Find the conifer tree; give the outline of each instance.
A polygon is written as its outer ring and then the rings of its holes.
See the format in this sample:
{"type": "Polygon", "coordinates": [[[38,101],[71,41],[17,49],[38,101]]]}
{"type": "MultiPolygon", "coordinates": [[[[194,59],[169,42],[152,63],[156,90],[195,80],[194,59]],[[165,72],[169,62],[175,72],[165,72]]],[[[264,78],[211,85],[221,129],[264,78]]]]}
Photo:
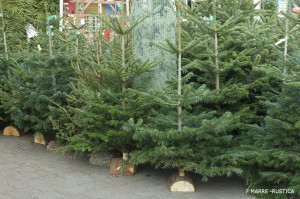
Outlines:
{"type": "Polygon", "coordinates": [[[298,125],[299,121],[298,117],[299,113],[298,103],[299,85],[299,53],[296,51],[293,58],[288,62],[293,62],[294,68],[293,74],[286,81],[282,87],[282,90],[276,99],[268,102],[268,114],[265,119],[265,125],[251,130],[251,133],[248,137],[244,136],[245,141],[241,142],[242,146],[237,153],[244,167],[244,173],[243,175],[247,181],[248,186],[255,189],[260,188],[271,190],[276,190],[276,192],[270,192],[267,194],[254,194],[259,198],[276,198],[280,199],[289,198],[296,198],[296,196],[300,194],[299,183],[300,170],[299,165],[299,134],[298,125]]]}
{"type": "Polygon", "coordinates": [[[51,123],[48,118],[50,114],[48,107],[51,103],[51,101],[58,103],[65,103],[65,98],[61,93],[70,91],[67,85],[70,80],[70,77],[74,76],[71,67],[71,63],[74,58],[74,54],[67,50],[66,46],[62,42],[66,36],[57,32],[56,35],[56,42],[52,42],[55,47],[51,57],[49,54],[49,46],[48,39],[49,35],[40,32],[39,37],[32,40],[31,42],[32,46],[29,46],[20,53],[13,53],[10,58],[10,67],[5,69],[9,74],[1,77],[1,82],[2,82],[0,90],[1,96],[1,107],[14,125],[15,125],[26,133],[41,133],[48,137],[47,139],[53,139],[55,136],[51,123]],[[53,70],[55,70],[56,80],[56,89],[53,89],[53,82],[52,80],[53,70]],[[38,43],[41,47],[41,51],[36,48],[38,43]]]}
{"type": "MultiPolygon", "coordinates": [[[[267,99],[266,103],[268,110],[264,125],[254,127],[246,134],[242,137],[241,146],[239,149],[238,155],[244,168],[244,176],[248,184],[252,188],[263,188],[271,190],[289,189],[290,191],[265,194],[257,194],[258,198],[295,198],[299,193],[299,136],[297,124],[298,122],[298,109],[299,69],[299,31],[290,31],[297,28],[294,26],[297,22],[297,15],[288,12],[286,16],[289,20],[289,37],[287,53],[284,50],[284,44],[278,45],[279,54],[276,65],[279,70],[271,72],[283,80],[279,85],[280,89],[275,96],[265,95],[267,99]]],[[[285,20],[279,18],[278,31],[284,30],[285,20]]]]}
{"type": "MultiPolygon", "coordinates": [[[[274,100],[279,90],[282,79],[281,69],[276,66],[279,53],[274,44],[281,37],[280,32],[276,32],[274,19],[269,12],[255,12],[252,1],[202,1],[195,4],[192,10],[188,10],[187,22],[181,23],[182,29],[182,38],[183,46],[189,46],[188,50],[181,50],[184,75],[182,89],[184,97],[180,97],[170,90],[156,95],[153,99],[159,101],[162,108],[148,125],[140,127],[134,136],[137,141],[139,147],[132,157],[134,163],[150,163],[158,167],[180,167],[188,171],[194,171],[204,176],[204,180],[210,176],[235,173],[241,173],[241,164],[239,153],[241,141],[248,138],[244,137],[244,132],[253,132],[256,127],[263,125],[267,109],[264,102],[269,99],[274,100]],[[183,106],[183,130],[179,131],[173,128],[178,124],[176,113],[171,108],[177,105],[176,101],[179,97],[183,106]],[[192,42],[195,38],[199,39],[196,46],[192,42]],[[260,20],[256,20],[254,16],[260,14],[260,20]],[[189,96],[194,96],[193,100],[189,100],[189,96]],[[193,44],[194,48],[190,48],[189,44],[193,44]],[[194,123],[190,121],[199,121],[194,123]],[[210,149],[213,153],[209,153],[210,149]],[[215,158],[214,154],[218,154],[215,158]]],[[[158,45],[163,49],[180,55],[178,48],[170,45],[158,45]]],[[[248,151],[249,157],[251,157],[250,151],[248,151]]]]}
{"type": "MultiPolygon", "coordinates": [[[[44,32],[44,25],[36,22],[36,20],[40,21],[44,20],[46,15],[49,14],[54,15],[58,14],[58,3],[54,0],[21,0],[7,1],[1,0],[0,5],[1,8],[0,11],[3,16],[0,19],[1,24],[3,20],[3,28],[0,24],[1,30],[0,28],[1,36],[3,32],[6,34],[7,50],[9,53],[18,52],[22,50],[26,46],[27,40],[26,41],[25,26],[29,23],[34,23],[38,29],[42,29],[44,32]]],[[[0,37],[1,44],[3,42],[4,37],[0,37]]],[[[0,48],[2,48],[2,44],[0,48]]]]}
{"type": "Polygon", "coordinates": [[[145,74],[135,80],[135,87],[141,87],[141,82],[145,89],[157,88],[166,86],[166,82],[176,77],[176,57],[175,55],[156,46],[155,43],[165,42],[166,39],[175,44],[175,36],[176,26],[174,6],[172,0],[156,0],[146,1],[134,0],[132,3],[132,11],[131,20],[136,21],[143,17],[147,17],[133,32],[133,57],[142,64],[148,61],[155,61],[160,60],[161,62],[157,64],[153,71],[145,74]]]}
{"type": "MultiPolygon", "coordinates": [[[[269,115],[266,118],[266,128],[263,141],[264,142],[263,149],[257,157],[259,175],[253,181],[253,185],[263,187],[270,189],[289,189],[289,193],[275,194],[269,193],[268,198],[292,198],[300,194],[300,168],[299,166],[300,162],[299,151],[300,153],[299,132],[299,91],[300,87],[299,80],[299,74],[297,74],[297,78],[290,82],[284,84],[283,89],[276,103],[272,103],[268,112],[269,115]]],[[[299,67],[299,63],[295,66],[299,67]]]]}
{"type": "MultiPolygon", "coordinates": [[[[0,57],[4,56],[5,59],[8,60],[10,53],[13,57],[14,53],[18,53],[23,50],[30,48],[28,47],[39,44],[34,42],[28,43],[26,36],[25,26],[29,24],[34,24],[35,29],[39,29],[44,32],[46,28],[44,21],[48,12],[53,14],[53,15],[57,14],[58,8],[58,4],[53,0],[45,0],[41,1],[31,0],[17,0],[15,1],[0,1],[0,19],[1,23],[0,27],[0,31],[3,37],[0,37],[1,42],[1,46],[0,48],[2,53],[0,57]]],[[[10,61],[6,61],[1,63],[1,74],[4,75],[9,71],[11,65],[10,61]]],[[[15,63],[15,60],[11,62],[15,63]]],[[[16,55],[19,56],[20,54],[16,55]]]]}
{"type": "MultiPolygon", "coordinates": [[[[139,127],[137,131],[134,135],[134,139],[137,140],[138,149],[132,155],[131,161],[134,163],[149,163],[157,167],[168,168],[177,168],[181,170],[197,172],[203,176],[203,180],[216,175],[228,175],[241,172],[231,160],[225,155],[226,151],[231,144],[232,134],[240,128],[241,122],[241,116],[245,113],[242,107],[231,113],[230,109],[214,107],[212,103],[221,104],[222,101],[228,105],[236,103],[240,98],[235,99],[229,97],[232,94],[245,96],[248,92],[236,85],[225,89],[215,89],[215,78],[213,65],[210,61],[215,59],[210,59],[206,61],[207,67],[202,76],[195,76],[195,69],[205,68],[203,57],[212,52],[214,56],[213,49],[208,50],[210,46],[204,45],[210,41],[207,34],[199,33],[204,30],[192,20],[192,17],[199,19],[201,15],[189,15],[188,22],[183,22],[181,19],[183,12],[178,12],[177,16],[181,23],[177,23],[178,33],[177,44],[169,42],[166,44],[158,44],[159,47],[167,51],[178,55],[177,66],[178,72],[176,85],[174,82],[166,89],[162,92],[157,91],[149,95],[153,97],[148,100],[156,101],[161,108],[157,110],[156,116],[152,117],[148,124],[139,127]],[[206,78],[211,76],[201,83],[200,78],[206,78]],[[198,77],[199,81],[195,81],[198,77]]],[[[204,25],[208,30],[213,30],[208,25],[204,25]]]]}
{"type": "Polygon", "coordinates": [[[118,150],[123,153],[129,153],[135,146],[131,136],[135,130],[133,126],[137,123],[140,124],[147,116],[147,104],[140,100],[138,94],[132,86],[133,80],[145,72],[149,72],[152,65],[149,61],[142,64],[137,63],[133,58],[132,53],[132,43],[131,36],[132,30],[144,19],[140,19],[130,25],[125,17],[123,13],[120,19],[110,16],[101,18],[102,23],[100,32],[105,29],[109,29],[111,33],[111,39],[107,40],[100,35],[97,39],[101,45],[101,55],[100,60],[93,56],[84,59],[84,62],[79,62],[75,69],[78,76],[70,85],[72,92],[67,96],[68,100],[68,106],[63,106],[57,105],[52,107],[53,115],[51,119],[55,127],[59,132],[57,135],[59,141],[66,145],[62,150],[72,150],[78,152],[83,152],[94,153],[103,150],[113,149],[118,150]]]}

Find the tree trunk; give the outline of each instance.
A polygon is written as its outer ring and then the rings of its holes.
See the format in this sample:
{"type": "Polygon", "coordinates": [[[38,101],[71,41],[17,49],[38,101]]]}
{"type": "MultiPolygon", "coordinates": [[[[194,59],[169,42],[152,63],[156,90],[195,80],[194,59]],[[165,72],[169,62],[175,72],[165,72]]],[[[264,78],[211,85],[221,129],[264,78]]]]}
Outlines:
{"type": "Polygon", "coordinates": [[[3,135],[6,136],[14,136],[18,137],[22,135],[21,134],[19,130],[15,127],[11,126],[7,126],[3,131],[3,135]]]}
{"type": "Polygon", "coordinates": [[[127,161],[129,157],[129,153],[127,152],[123,152],[123,157],[122,157],[124,161],[127,161]]]}
{"type": "MultiPolygon", "coordinates": [[[[181,11],[181,0],[178,0],[177,16],[176,18],[178,30],[178,47],[179,51],[178,56],[178,68],[177,66],[178,73],[177,77],[178,81],[178,94],[180,98],[182,95],[182,60],[181,45],[182,47],[181,40],[181,27],[180,23],[181,11]]],[[[181,131],[182,129],[182,122],[183,124],[182,117],[182,104],[180,99],[178,102],[177,108],[178,118],[178,130],[181,131]]]]}
{"type": "Polygon", "coordinates": [[[114,175],[119,176],[117,175],[126,176],[131,176],[135,174],[138,166],[130,164],[126,164],[124,159],[122,158],[113,158],[111,161],[110,165],[110,169],[109,171],[110,175],[114,175]]]}
{"type": "Polygon", "coordinates": [[[216,90],[220,90],[220,80],[219,63],[218,46],[218,41],[217,24],[217,7],[216,3],[217,4],[216,0],[214,0],[213,11],[213,16],[214,36],[214,41],[215,63],[215,70],[216,70],[215,74],[216,82],[215,81],[216,86],[216,90]]]}
{"type": "Polygon", "coordinates": [[[169,191],[174,192],[195,192],[195,190],[193,182],[190,177],[184,176],[180,176],[177,174],[173,174],[169,179],[169,191]]]}
{"type": "Polygon", "coordinates": [[[44,145],[46,145],[46,142],[43,134],[39,133],[35,133],[37,134],[34,134],[34,143],[44,145]]]}

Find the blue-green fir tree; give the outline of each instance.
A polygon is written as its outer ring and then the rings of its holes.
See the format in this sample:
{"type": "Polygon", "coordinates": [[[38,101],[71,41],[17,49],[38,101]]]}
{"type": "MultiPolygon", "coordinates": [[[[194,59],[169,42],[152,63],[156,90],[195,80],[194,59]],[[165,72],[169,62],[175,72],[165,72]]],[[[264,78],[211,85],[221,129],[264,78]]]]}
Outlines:
{"type": "Polygon", "coordinates": [[[71,48],[66,46],[74,46],[71,40],[72,36],[67,36],[57,31],[54,36],[51,36],[51,46],[49,46],[49,34],[40,32],[38,37],[31,40],[29,45],[20,53],[14,53],[9,56],[9,65],[4,66],[7,75],[2,75],[1,80],[2,84],[0,89],[1,95],[1,108],[5,113],[8,121],[26,133],[40,133],[44,134],[47,140],[56,138],[49,117],[50,113],[49,106],[52,102],[63,104],[66,100],[62,92],[69,92],[69,88],[67,85],[74,74],[71,66],[76,57],[71,48]],[[36,47],[40,44],[41,50],[36,47]],[[50,48],[52,53],[49,54],[50,48]]]}

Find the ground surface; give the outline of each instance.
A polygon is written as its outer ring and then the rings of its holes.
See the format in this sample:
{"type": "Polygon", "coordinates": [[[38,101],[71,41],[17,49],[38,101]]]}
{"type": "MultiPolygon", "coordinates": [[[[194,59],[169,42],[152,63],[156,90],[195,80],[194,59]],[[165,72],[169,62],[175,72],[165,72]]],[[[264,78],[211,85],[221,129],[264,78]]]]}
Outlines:
{"type": "Polygon", "coordinates": [[[197,175],[192,176],[196,187],[196,193],[169,193],[167,183],[168,177],[175,171],[163,170],[156,170],[148,167],[140,167],[134,177],[116,177],[108,175],[108,168],[89,165],[87,159],[82,157],[74,159],[69,155],[62,156],[46,150],[46,146],[38,145],[32,143],[32,136],[14,137],[10,137],[0,136],[0,199],[251,199],[255,198],[245,194],[246,187],[240,179],[236,178],[215,178],[206,183],[201,183],[201,177],[197,175]]]}

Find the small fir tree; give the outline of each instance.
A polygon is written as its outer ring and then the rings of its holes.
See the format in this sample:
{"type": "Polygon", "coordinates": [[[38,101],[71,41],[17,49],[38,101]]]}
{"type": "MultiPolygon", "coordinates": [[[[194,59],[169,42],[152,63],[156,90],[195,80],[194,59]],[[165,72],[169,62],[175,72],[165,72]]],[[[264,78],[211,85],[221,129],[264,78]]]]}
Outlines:
{"type": "MultiPolygon", "coordinates": [[[[56,42],[53,42],[55,52],[50,56],[47,50],[48,44],[47,37],[45,38],[37,38],[31,41],[31,43],[37,43],[41,45],[43,50],[39,51],[34,44],[32,48],[29,46],[20,53],[15,53],[11,55],[10,60],[11,65],[8,71],[8,75],[1,77],[2,84],[0,89],[1,95],[1,107],[9,117],[12,123],[25,132],[41,133],[48,137],[48,139],[53,139],[55,136],[51,123],[48,118],[50,114],[48,107],[52,101],[59,103],[65,103],[65,97],[61,94],[64,92],[69,92],[67,85],[70,80],[70,77],[74,76],[71,67],[71,62],[75,59],[74,54],[70,53],[70,51],[64,51],[65,49],[64,45],[59,45],[55,46],[56,42]],[[55,86],[53,83],[53,73],[55,76],[55,86]]],[[[57,34],[56,38],[59,37],[63,40],[63,35],[57,34]]]]}

